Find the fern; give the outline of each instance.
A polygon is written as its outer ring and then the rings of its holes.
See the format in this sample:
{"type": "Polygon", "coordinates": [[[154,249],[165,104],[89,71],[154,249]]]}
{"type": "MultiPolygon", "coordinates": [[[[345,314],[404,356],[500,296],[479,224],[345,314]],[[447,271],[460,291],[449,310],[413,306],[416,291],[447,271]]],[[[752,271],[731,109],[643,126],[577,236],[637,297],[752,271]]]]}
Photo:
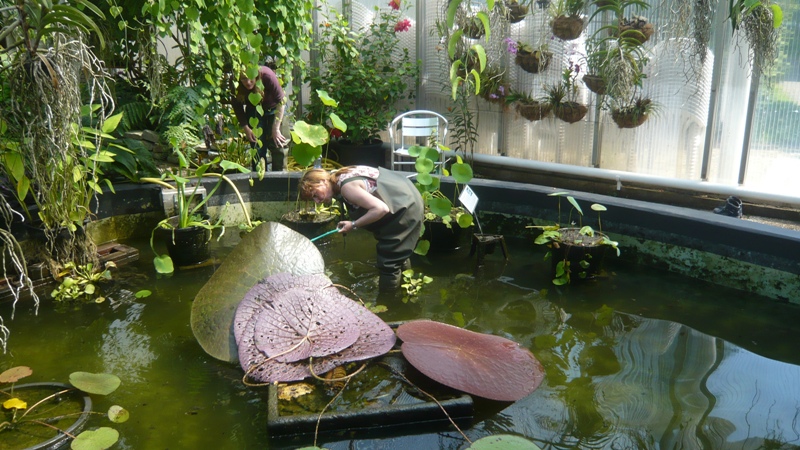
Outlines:
{"type": "Polygon", "coordinates": [[[192,88],[178,85],[170,89],[167,93],[163,107],[162,120],[162,130],[172,126],[179,126],[191,124],[198,126],[200,122],[199,117],[196,112],[196,108],[199,104],[201,99],[200,95],[192,88]]]}
{"type": "Polygon", "coordinates": [[[176,126],[169,126],[161,135],[162,140],[169,143],[171,148],[174,150],[181,150],[188,158],[193,159],[195,152],[194,148],[201,143],[201,139],[194,133],[192,125],[184,123],[176,126]]]}
{"type": "Polygon", "coordinates": [[[153,122],[151,119],[151,115],[152,109],[150,103],[140,101],[138,102],[131,102],[121,105],[121,109],[123,113],[123,119],[121,124],[123,131],[148,129],[153,127],[153,122]]]}

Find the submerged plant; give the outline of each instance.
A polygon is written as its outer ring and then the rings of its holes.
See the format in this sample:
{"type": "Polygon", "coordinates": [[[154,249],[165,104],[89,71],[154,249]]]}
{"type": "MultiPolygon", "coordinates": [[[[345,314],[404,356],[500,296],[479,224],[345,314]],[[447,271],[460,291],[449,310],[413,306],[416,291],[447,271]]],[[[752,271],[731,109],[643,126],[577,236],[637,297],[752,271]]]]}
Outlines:
{"type": "Polygon", "coordinates": [[[78,265],[73,262],[66,263],[63,271],[57,275],[62,280],[58,287],[51,292],[51,295],[55,301],[63,301],[76,300],[83,297],[93,299],[97,304],[102,302],[106,299],[101,296],[94,297],[97,292],[97,285],[99,282],[111,280],[112,277],[110,271],[111,268],[116,268],[116,264],[112,261],[107,261],[103,270],[95,269],[94,265],[90,263],[83,265],[78,265]]]}
{"type": "Polygon", "coordinates": [[[408,269],[402,272],[403,282],[402,280],[401,288],[405,289],[404,295],[402,300],[405,304],[410,301],[415,302],[418,295],[423,286],[432,282],[433,279],[421,273],[415,273],[413,269],[408,269]]]}
{"type": "MultiPolygon", "coordinates": [[[[77,435],[72,435],[50,423],[72,416],[77,417],[87,412],[81,411],[65,415],[51,416],[52,407],[62,401],[62,396],[76,390],[95,395],[107,395],[115,391],[121,383],[119,378],[111,374],[96,374],[85,372],[73,372],[68,378],[73,387],[57,391],[41,399],[33,399],[34,403],[29,405],[24,392],[15,391],[15,382],[32,374],[32,370],[25,366],[18,366],[0,373],[0,385],[10,384],[9,390],[0,390],[0,394],[5,398],[2,404],[5,414],[0,425],[0,440],[5,432],[17,431],[21,432],[31,426],[46,427],[54,430],[59,434],[63,434],[73,439],[70,445],[73,450],[99,450],[108,448],[118,441],[120,432],[107,426],[84,431],[77,435]]],[[[112,423],[122,423],[128,420],[129,412],[120,406],[114,405],[109,408],[108,413],[88,412],[88,414],[106,415],[112,423]]]]}

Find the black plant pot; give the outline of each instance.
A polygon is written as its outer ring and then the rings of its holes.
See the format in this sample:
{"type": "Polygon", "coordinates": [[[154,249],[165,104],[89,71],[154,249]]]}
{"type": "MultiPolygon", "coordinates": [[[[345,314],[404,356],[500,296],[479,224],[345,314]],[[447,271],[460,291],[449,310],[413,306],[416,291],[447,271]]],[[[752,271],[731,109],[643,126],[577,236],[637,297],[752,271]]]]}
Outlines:
{"type": "Polygon", "coordinates": [[[468,244],[470,239],[472,228],[461,228],[457,223],[452,223],[450,229],[442,221],[425,221],[425,229],[422,238],[430,241],[430,247],[429,251],[445,252],[458,250],[459,248],[468,244]]]}
{"type": "Polygon", "coordinates": [[[551,249],[552,276],[555,277],[557,264],[563,261],[569,262],[571,282],[592,279],[601,273],[603,262],[609,246],[601,243],[605,235],[595,230],[594,237],[581,236],[578,228],[563,228],[558,231],[562,236],[562,240],[551,249]],[[568,243],[579,241],[581,243],[568,243]]]}
{"type": "MultiPolygon", "coordinates": [[[[198,264],[208,260],[210,256],[209,247],[209,242],[211,238],[211,231],[205,228],[197,226],[183,228],[163,229],[158,230],[167,247],[167,251],[175,266],[188,266],[198,264]]],[[[178,217],[174,216],[170,218],[170,224],[176,226],[178,222],[178,217]]]]}
{"type": "MultiPolygon", "coordinates": [[[[280,218],[280,223],[305,236],[311,239],[321,235],[335,228],[339,218],[337,215],[327,213],[313,214],[309,213],[303,214],[302,210],[287,212],[280,218]]],[[[328,241],[332,238],[329,236],[314,242],[323,243],[328,241]]]]}
{"type": "MultiPolygon", "coordinates": [[[[40,424],[31,424],[21,425],[18,430],[4,430],[0,436],[4,449],[51,450],[69,448],[70,435],[75,437],[85,426],[92,408],[92,402],[89,396],[69,385],[61,383],[43,382],[23,384],[14,386],[15,395],[28,403],[29,407],[48,396],[64,390],[69,391],[40,406],[43,412],[47,412],[47,417],[66,416],[57,422],[46,422],[63,430],[65,433],[57,432],[51,428],[40,424]]],[[[41,420],[46,420],[40,416],[37,416],[41,420]]]]}
{"type": "Polygon", "coordinates": [[[328,158],[332,159],[343,166],[360,165],[375,167],[382,167],[387,168],[386,159],[387,153],[382,141],[377,138],[368,143],[356,143],[346,140],[334,140],[330,142],[329,154],[328,158]]]}

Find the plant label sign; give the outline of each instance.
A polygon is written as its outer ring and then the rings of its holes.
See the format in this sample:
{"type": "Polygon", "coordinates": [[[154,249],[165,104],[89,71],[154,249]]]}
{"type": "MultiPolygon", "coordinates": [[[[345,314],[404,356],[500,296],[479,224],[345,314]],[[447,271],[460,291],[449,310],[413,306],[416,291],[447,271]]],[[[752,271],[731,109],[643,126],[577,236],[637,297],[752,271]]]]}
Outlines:
{"type": "Polygon", "coordinates": [[[470,213],[470,214],[474,214],[475,208],[478,202],[478,197],[470,187],[466,185],[463,190],[459,197],[459,199],[462,204],[470,213]]]}

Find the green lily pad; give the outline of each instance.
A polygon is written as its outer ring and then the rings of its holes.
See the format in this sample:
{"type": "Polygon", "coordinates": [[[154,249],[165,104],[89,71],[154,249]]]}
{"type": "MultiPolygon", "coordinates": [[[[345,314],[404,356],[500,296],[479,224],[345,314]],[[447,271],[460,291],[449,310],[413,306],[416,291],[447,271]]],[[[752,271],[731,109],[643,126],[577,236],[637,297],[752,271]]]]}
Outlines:
{"type": "Polygon", "coordinates": [[[122,407],[118,405],[114,405],[109,408],[107,414],[108,418],[114,423],[124,423],[129,419],[130,415],[128,411],[122,407]]]}
{"type": "Polygon", "coordinates": [[[474,441],[468,449],[475,450],[542,450],[536,444],[522,437],[513,435],[502,434],[498,435],[488,436],[474,441]]]}
{"type": "Polygon", "coordinates": [[[113,445],[119,440],[119,433],[118,431],[108,427],[102,427],[95,430],[88,430],[81,433],[71,442],[70,448],[73,450],[101,450],[110,448],[113,445]]]}
{"type": "Polygon", "coordinates": [[[243,237],[241,241],[197,294],[192,305],[191,316],[191,326],[195,337],[206,352],[217,359],[230,362],[238,362],[238,352],[232,328],[236,308],[245,295],[255,284],[271,275],[283,272],[299,275],[324,273],[324,261],[316,246],[306,237],[285,226],[275,222],[265,222],[243,237]]]}
{"type": "Polygon", "coordinates": [[[107,395],[113,392],[119,387],[121,381],[116,375],[102,373],[98,374],[83,372],[73,372],[69,377],[70,383],[78,389],[87,393],[101,395],[107,395]]]}

